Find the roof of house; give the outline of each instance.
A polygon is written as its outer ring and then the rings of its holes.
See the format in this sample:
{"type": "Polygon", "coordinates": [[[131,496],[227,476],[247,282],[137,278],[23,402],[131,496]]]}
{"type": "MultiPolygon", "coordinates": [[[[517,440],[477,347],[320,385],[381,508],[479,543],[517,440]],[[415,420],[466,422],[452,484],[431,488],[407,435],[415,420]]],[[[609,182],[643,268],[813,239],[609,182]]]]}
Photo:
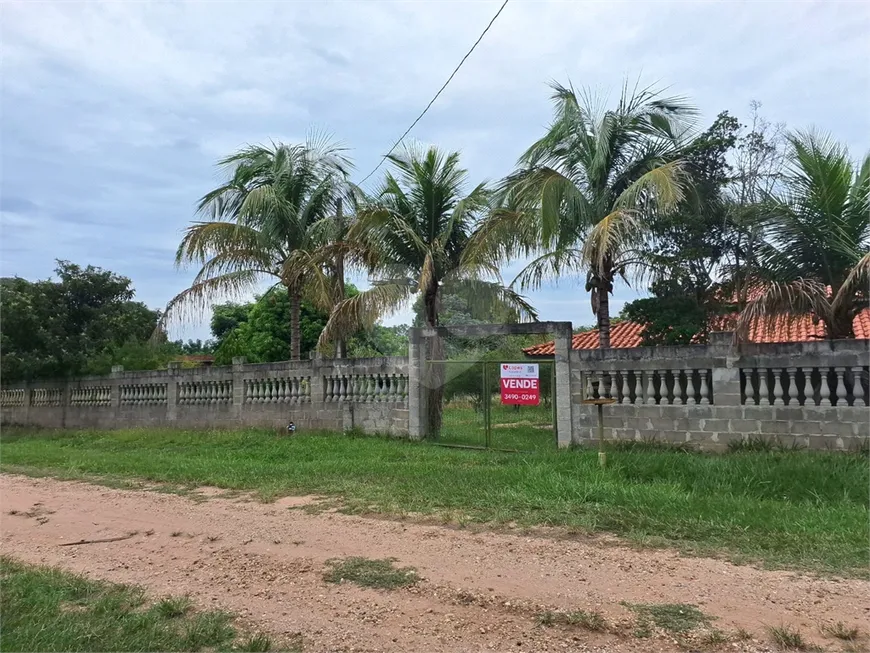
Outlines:
{"type": "MultiPolygon", "coordinates": [[[[755,343],[773,343],[814,341],[825,338],[825,328],[823,322],[816,323],[809,314],[798,319],[781,317],[772,322],[758,320],[750,325],[747,341],[755,343]]],[[[632,348],[641,346],[644,325],[628,321],[623,321],[611,325],[610,338],[612,348],[632,348]]],[[[598,328],[578,333],[572,336],[572,349],[579,350],[599,349],[598,328]]],[[[870,339],[870,309],[865,309],[854,318],[853,327],[856,339],[870,339]]],[[[523,349],[524,353],[529,356],[554,356],[554,342],[551,341],[523,349]]],[[[711,325],[712,330],[729,330],[734,328],[734,317],[724,316],[715,320],[711,325]]]]}

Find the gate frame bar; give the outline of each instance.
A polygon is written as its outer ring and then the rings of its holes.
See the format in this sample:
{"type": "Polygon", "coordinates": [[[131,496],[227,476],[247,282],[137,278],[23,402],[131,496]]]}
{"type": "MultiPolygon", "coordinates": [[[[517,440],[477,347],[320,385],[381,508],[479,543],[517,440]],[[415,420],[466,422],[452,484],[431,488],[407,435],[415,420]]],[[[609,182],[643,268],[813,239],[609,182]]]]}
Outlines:
{"type": "Polygon", "coordinates": [[[416,327],[409,330],[409,433],[412,439],[423,439],[429,434],[426,405],[428,385],[425,372],[427,363],[426,356],[430,339],[451,336],[468,338],[504,335],[541,335],[554,334],[554,358],[555,382],[553,391],[556,410],[554,424],[558,448],[565,448],[571,445],[573,428],[573,405],[571,393],[571,361],[570,356],[572,336],[572,322],[533,322],[531,323],[482,325],[471,325],[436,327],[416,327]]]}

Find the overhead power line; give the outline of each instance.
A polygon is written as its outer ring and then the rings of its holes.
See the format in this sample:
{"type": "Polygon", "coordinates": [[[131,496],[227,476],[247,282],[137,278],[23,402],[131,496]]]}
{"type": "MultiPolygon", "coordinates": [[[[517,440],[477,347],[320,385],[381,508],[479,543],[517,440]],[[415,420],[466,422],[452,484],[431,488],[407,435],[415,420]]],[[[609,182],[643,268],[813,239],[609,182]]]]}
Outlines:
{"type": "Polygon", "coordinates": [[[410,132],[423,117],[448,85],[477,46],[482,40],[493,24],[510,0],[504,0],[504,2],[487,25],[478,38],[461,60],[445,82],[420,114],[396,142],[391,147],[387,154],[383,155],[375,168],[359,182],[360,186],[372,176],[381,166],[387,158],[410,132]]]}

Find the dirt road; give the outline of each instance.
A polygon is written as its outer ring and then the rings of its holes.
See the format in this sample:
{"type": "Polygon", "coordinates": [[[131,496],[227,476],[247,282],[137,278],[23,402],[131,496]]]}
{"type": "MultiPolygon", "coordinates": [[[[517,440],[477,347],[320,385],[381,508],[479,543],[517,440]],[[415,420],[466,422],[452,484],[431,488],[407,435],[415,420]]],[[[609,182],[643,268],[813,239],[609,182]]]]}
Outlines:
{"type": "Polygon", "coordinates": [[[607,539],[584,540],[494,532],[477,533],[438,526],[356,517],[333,513],[310,514],[297,508],[312,502],[312,498],[288,498],[268,505],[242,498],[222,498],[217,491],[202,490],[205,501],[150,491],[123,491],[85,484],[2,475],[2,552],[27,562],[55,565],[99,579],[144,585],[154,594],[190,594],[198,605],[232,610],[252,625],[281,637],[301,634],[306,651],[678,651],[672,637],[658,636],[641,640],[631,637],[633,614],[620,603],[691,603],[715,618],[714,626],[727,633],[743,627],[756,639],[723,644],[723,650],[767,651],[765,626],[787,624],[799,629],[809,639],[839,651],[835,642],[820,635],[820,625],[840,621],[863,629],[870,620],[870,583],[859,580],[820,579],[788,572],[771,572],[711,559],[687,558],[666,550],[634,550],[607,539]],[[322,581],[325,560],[347,556],[394,557],[399,565],[415,567],[424,580],[410,589],[384,591],[322,581]],[[618,634],[594,633],[578,627],[539,625],[534,616],[544,610],[599,610],[618,634]],[[58,546],[69,542],[120,536],[137,531],[131,539],[77,546],[58,546]]]}

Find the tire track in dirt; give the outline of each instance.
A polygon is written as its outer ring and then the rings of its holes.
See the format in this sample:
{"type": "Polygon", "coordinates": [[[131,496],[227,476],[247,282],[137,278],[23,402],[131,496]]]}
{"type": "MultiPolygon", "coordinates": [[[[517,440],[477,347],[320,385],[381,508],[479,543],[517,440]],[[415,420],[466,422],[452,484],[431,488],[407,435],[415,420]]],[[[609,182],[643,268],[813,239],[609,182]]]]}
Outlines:
{"type": "MultiPolygon", "coordinates": [[[[541,609],[598,610],[629,634],[631,615],[619,602],[690,603],[716,618],[715,627],[727,631],[742,627],[762,639],[764,626],[789,624],[823,644],[818,625],[840,621],[862,628],[870,616],[870,583],[862,580],[817,578],[786,572],[765,571],[712,559],[683,557],[669,550],[633,550],[613,543],[496,532],[473,533],[444,527],[327,513],[311,515],[296,509],[311,500],[290,497],[271,504],[219,497],[214,490],[207,501],[154,492],[117,490],[81,483],[2,475],[2,552],[28,562],[53,565],[109,581],[140,584],[156,594],[190,594],[200,607],[216,606],[237,613],[245,621],[279,636],[302,635],[306,651],[552,651],[575,650],[596,651],[679,650],[670,637],[640,640],[570,628],[537,626],[533,615],[541,609]],[[424,581],[413,588],[389,592],[322,582],[324,561],[347,556],[394,557],[399,565],[416,567],[424,581]],[[61,543],[123,536],[133,531],[138,535],[115,542],[61,547],[61,543]]],[[[726,644],[728,650],[767,651],[761,642],[726,644]]]]}

